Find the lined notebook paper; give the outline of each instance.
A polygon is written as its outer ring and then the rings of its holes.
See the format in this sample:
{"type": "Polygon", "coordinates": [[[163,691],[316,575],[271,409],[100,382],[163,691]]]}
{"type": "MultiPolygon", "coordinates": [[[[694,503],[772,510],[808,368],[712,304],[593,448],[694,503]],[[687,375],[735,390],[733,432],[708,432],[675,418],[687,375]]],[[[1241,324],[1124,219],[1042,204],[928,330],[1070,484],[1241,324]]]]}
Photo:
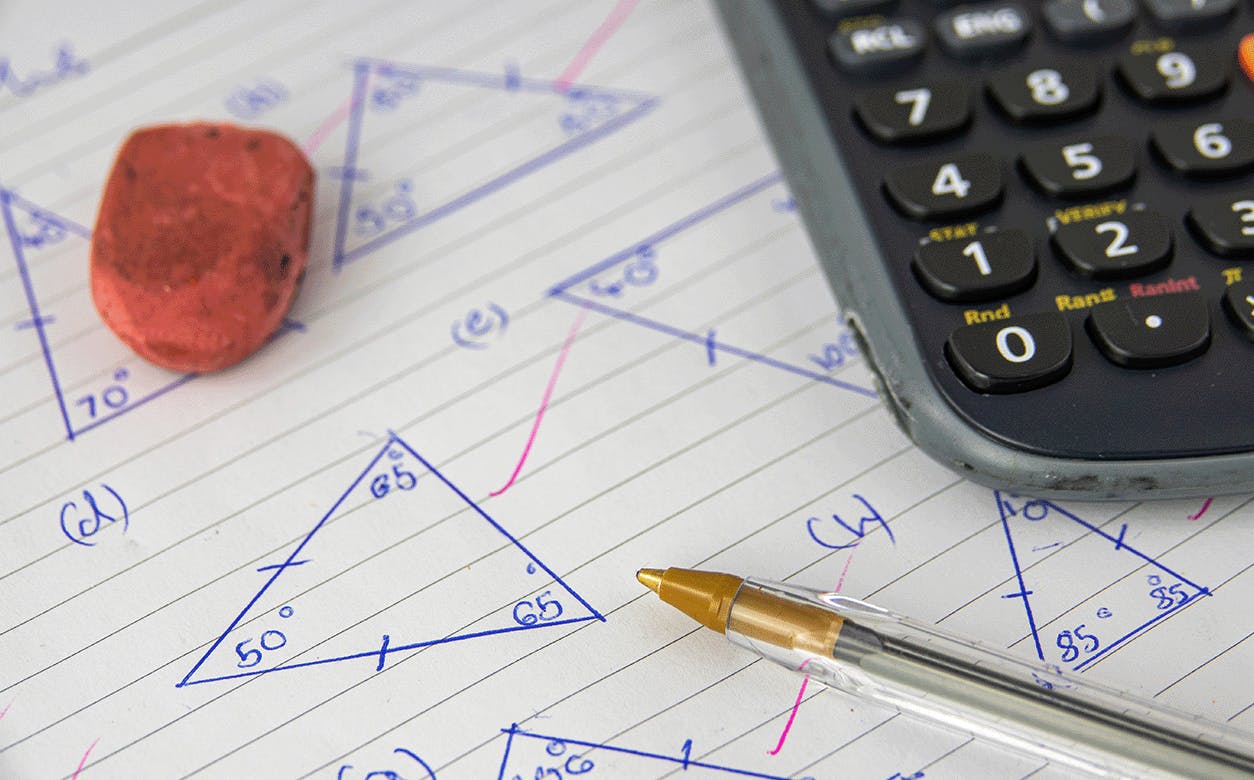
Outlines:
{"type": "Polygon", "coordinates": [[[1215,720],[1254,729],[1250,496],[1149,504],[1047,503],[971,485],[928,460],[893,425],[831,297],[709,7],[698,2],[539,0],[526,3],[134,2],[125,14],[94,4],[5,3],[0,18],[0,777],[636,778],[1047,777],[1063,772],[859,702],[758,661],[656,601],[633,578],[638,566],[695,566],[837,589],[1215,720]],[[134,126],[197,118],[273,127],[303,145],[319,174],[310,270],[288,321],[266,348],[236,368],[211,376],[176,375],[140,361],[101,325],[90,300],[87,256],[95,210],[114,152],[134,126]]]}

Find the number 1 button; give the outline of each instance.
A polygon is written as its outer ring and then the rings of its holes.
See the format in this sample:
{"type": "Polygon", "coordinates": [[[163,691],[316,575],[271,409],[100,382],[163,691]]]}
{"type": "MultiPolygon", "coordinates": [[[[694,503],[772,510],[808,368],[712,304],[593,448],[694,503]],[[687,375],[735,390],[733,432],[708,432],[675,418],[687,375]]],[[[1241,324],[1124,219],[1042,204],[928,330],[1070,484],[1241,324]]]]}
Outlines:
{"type": "Polygon", "coordinates": [[[963,326],[956,329],[947,340],[946,351],[950,364],[963,382],[978,392],[1003,394],[1021,392],[1053,383],[1069,373],[1072,361],[1072,341],[1069,326],[1064,316],[1056,311],[1017,316],[1009,319],[963,326]]]}
{"type": "Polygon", "coordinates": [[[1031,240],[1023,230],[1007,229],[982,234],[974,241],[945,241],[924,243],[916,252],[913,267],[917,277],[930,293],[941,300],[953,302],[971,302],[991,300],[1022,291],[1033,283],[1037,269],[1031,240]]]}
{"type": "Polygon", "coordinates": [[[918,219],[931,219],[981,211],[998,203],[1002,197],[1003,181],[1001,166],[997,159],[988,154],[974,153],[932,160],[900,167],[889,172],[885,179],[885,189],[893,205],[906,215],[918,219]]]}

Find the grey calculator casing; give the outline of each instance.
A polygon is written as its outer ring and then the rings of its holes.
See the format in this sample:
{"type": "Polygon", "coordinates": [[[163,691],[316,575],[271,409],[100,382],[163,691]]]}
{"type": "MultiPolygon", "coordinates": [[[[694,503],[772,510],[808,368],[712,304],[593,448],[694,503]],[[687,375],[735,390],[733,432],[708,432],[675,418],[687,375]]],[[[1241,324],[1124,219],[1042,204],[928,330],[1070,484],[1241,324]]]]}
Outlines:
{"type": "MultiPolygon", "coordinates": [[[[1227,454],[1177,458],[1087,459],[1053,457],[1019,448],[988,435],[959,414],[934,383],[923,362],[925,358],[908,321],[906,310],[887,273],[869,222],[829,129],[827,116],[811,92],[806,74],[772,2],[760,0],[716,0],[716,4],[813,243],[846,321],[859,340],[885,403],[906,433],[930,456],[972,481],[1021,494],[1044,498],[1093,499],[1129,499],[1197,497],[1254,491],[1254,449],[1227,454]]],[[[1250,403],[1254,405],[1254,381],[1252,377],[1250,403]]]]}

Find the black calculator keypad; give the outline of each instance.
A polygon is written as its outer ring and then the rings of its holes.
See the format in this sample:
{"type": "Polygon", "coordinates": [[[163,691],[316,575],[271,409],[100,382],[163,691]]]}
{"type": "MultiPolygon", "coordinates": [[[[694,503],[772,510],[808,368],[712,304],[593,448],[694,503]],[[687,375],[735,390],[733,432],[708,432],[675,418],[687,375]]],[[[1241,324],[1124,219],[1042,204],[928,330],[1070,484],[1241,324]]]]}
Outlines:
{"type": "Polygon", "coordinates": [[[856,97],[854,105],[855,114],[868,133],[884,143],[911,143],[937,139],[956,132],[966,127],[971,119],[971,101],[969,88],[960,81],[921,82],[894,88],[869,90],[856,97]]]}
{"type": "Polygon", "coordinates": [[[1035,145],[1027,150],[1020,159],[1022,168],[1029,182],[1037,189],[1049,195],[1062,198],[1086,197],[1127,186],[1136,175],[1136,153],[1131,141],[1119,136],[1099,136],[1090,140],[1076,139],[1035,145]]]}
{"type": "Polygon", "coordinates": [[[938,158],[902,166],[888,172],[884,180],[885,190],[890,200],[903,214],[920,220],[955,217],[987,210],[1001,199],[1004,187],[1001,162],[991,155],[982,153],[971,153],[938,158]]]}
{"type": "Polygon", "coordinates": [[[1151,104],[1166,104],[1192,102],[1212,98],[1223,92],[1228,87],[1231,53],[1204,50],[1196,47],[1181,48],[1163,52],[1154,51],[1129,53],[1120,60],[1118,71],[1121,81],[1130,93],[1138,99],[1151,104]]]}
{"type": "Polygon", "coordinates": [[[1141,211],[1060,226],[1052,237],[1053,246],[1060,258],[1079,276],[1100,280],[1118,279],[1144,275],[1168,266],[1173,250],[1172,233],[1165,217],[1157,212],[1141,211]]]}
{"type": "Polygon", "coordinates": [[[951,55],[963,59],[976,60],[1004,56],[1021,46],[1030,33],[1032,26],[1031,17],[1022,5],[1012,2],[964,5],[938,15],[935,22],[936,31],[942,45],[951,55]]]}
{"type": "MultiPolygon", "coordinates": [[[[922,370],[944,402],[992,439],[1058,457],[1115,459],[1215,454],[1248,449],[1254,406],[1236,378],[1254,374],[1254,0],[1227,5],[1118,0],[896,0],[859,15],[835,0],[770,0],[804,70],[804,83],[780,83],[779,101],[762,98],[772,84],[756,84],[808,221],[841,297],[869,273],[887,281],[906,317],[900,332],[867,336],[871,350],[899,344],[907,328],[922,358],[922,370]],[[770,119],[791,102],[784,87],[808,90],[832,143],[788,137],[789,123],[770,119]],[[833,147],[845,172],[825,189],[824,166],[833,147]],[[865,244],[867,233],[875,248],[856,262],[840,253],[865,244]],[[1217,425],[1175,423],[1212,414],[1224,416],[1217,425]],[[1118,410],[1169,409],[1160,418],[1118,410]]],[[[868,300],[842,301],[864,322],[868,300]]]]}
{"type": "Polygon", "coordinates": [[[1065,318],[1060,313],[1044,312],[995,321],[961,326],[951,334],[946,345],[949,360],[964,382],[973,389],[982,392],[999,394],[1023,392],[1056,382],[1066,375],[1072,365],[1072,344],[1071,331],[1065,318]]]}
{"type": "Polygon", "coordinates": [[[897,0],[810,0],[815,8],[828,15],[837,18],[860,15],[882,13],[892,10],[897,0]]]}
{"type": "Polygon", "coordinates": [[[1254,121],[1244,118],[1231,117],[1218,120],[1207,119],[1168,123],[1155,128],[1151,134],[1151,142],[1156,153],[1169,167],[1181,174],[1200,178],[1242,174],[1254,166],[1254,121]]]}
{"type": "Polygon", "coordinates": [[[1197,31],[1224,22],[1233,12],[1236,6],[1237,0],[1143,0],[1151,15],[1161,25],[1171,30],[1185,33],[1197,31]]]}
{"type": "Polygon", "coordinates": [[[1181,363],[1196,357],[1206,351],[1211,339],[1207,304],[1200,292],[1185,291],[1172,294],[1119,300],[1100,304],[1092,309],[1086,324],[1091,337],[1105,356],[1116,364],[1130,368],[1158,368],[1181,363]]]}
{"type": "Polygon", "coordinates": [[[1134,0],[1046,0],[1042,9],[1049,29],[1056,38],[1068,44],[1087,45],[1099,43],[1120,37],[1130,29],[1135,18],[1134,0]]]}
{"type": "Polygon", "coordinates": [[[1248,188],[1239,195],[1203,199],[1190,209],[1186,221],[1197,240],[1211,253],[1225,258],[1248,259],[1254,258],[1254,188],[1248,188]]]}
{"type": "Polygon", "coordinates": [[[1036,277],[1037,267],[1031,239],[1024,230],[1006,229],[983,233],[969,240],[928,242],[920,246],[914,255],[913,268],[918,279],[930,293],[939,299],[952,302],[976,302],[993,300],[1019,292],[1031,286],[1036,277]]]}
{"type": "Polygon", "coordinates": [[[1042,123],[1071,119],[1091,112],[1097,108],[1101,95],[1099,76],[1093,69],[1077,62],[1062,62],[1043,66],[1016,67],[1003,70],[989,79],[988,90],[995,105],[1012,121],[1024,123],[1042,123]]]}
{"type": "Polygon", "coordinates": [[[1247,280],[1234,283],[1226,288],[1223,299],[1223,307],[1234,325],[1240,330],[1247,339],[1254,341],[1254,280],[1247,280]]]}

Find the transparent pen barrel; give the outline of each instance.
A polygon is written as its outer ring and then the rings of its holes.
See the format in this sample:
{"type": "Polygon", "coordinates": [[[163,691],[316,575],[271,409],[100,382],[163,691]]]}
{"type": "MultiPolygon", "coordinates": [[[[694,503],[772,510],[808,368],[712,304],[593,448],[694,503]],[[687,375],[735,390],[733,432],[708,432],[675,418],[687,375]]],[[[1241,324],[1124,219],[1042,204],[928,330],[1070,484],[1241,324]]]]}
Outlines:
{"type": "Polygon", "coordinates": [[[1254,771],[1254,738],[1243,732],[1115,691],[1053,667],[1020,659],[1005,652],[848,598],[747,580],[730,611],[727,635],[734,641],[780,663],[801,670],[831,686],[929,720],[953,730],[973,734],[1030,755],[1098,776],[1250,777],[1254,771]],[[752,615],[763,596],[801,601],[839,616],[839,627],[833,642],[802,630],[783,642],[761,631],[762,616],[752,615]]]}

